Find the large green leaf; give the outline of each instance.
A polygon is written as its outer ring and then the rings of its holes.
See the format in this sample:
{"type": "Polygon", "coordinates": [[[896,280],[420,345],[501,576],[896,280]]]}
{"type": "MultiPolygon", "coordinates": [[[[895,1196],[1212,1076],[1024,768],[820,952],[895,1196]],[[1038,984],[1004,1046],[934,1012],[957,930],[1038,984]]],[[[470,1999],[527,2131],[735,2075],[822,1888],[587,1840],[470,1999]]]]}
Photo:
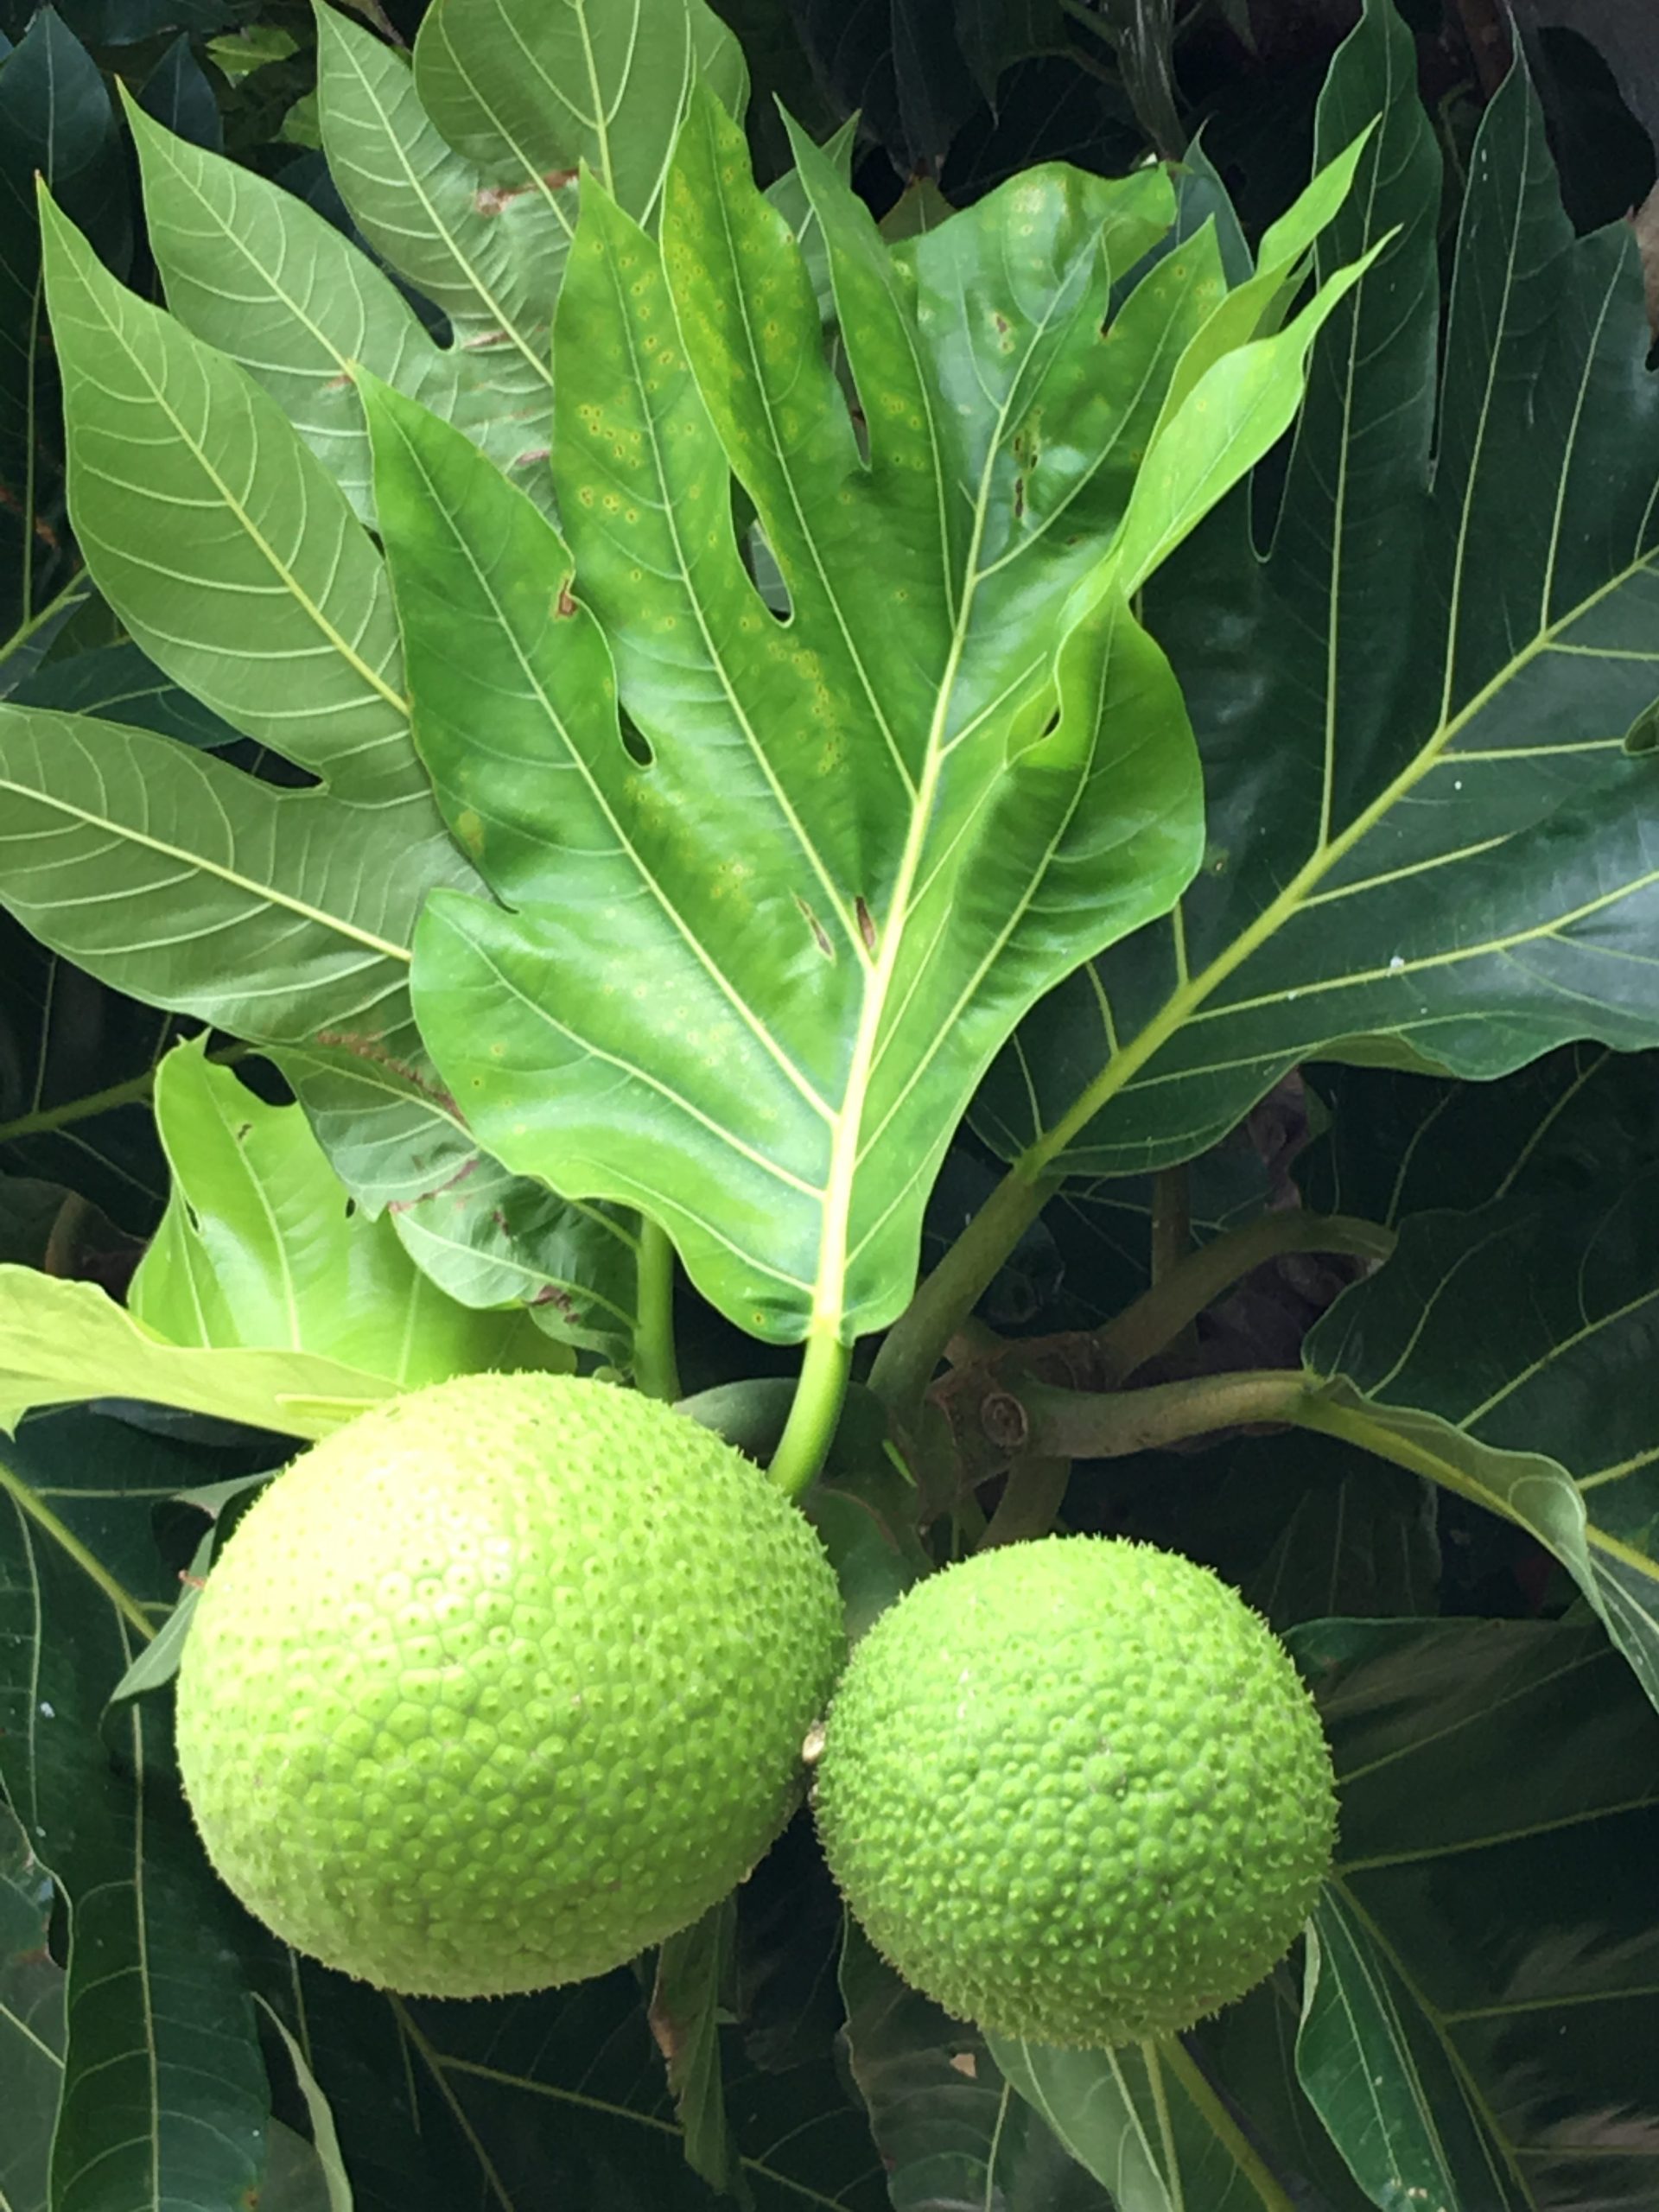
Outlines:
{"type": "Polygon", "coordinates": [[[422,102],[440,133],[499,188],[556,200],[563,181],[586,166],[630,213],[650,223],[662,195],[668,156],[693,84],[700,80],[741,118],[747,92],[747,73],[737,42],[705,0],[451,0],[427,14],[416,44],[415,79],[422,102]]]}
{"type": "MultiPolygon", "coordinates": [[[[391,279],[317,211],[258,175],[170,132],[130,102],[128,114],[141,164],[149,240],[166,288],[168,308],[186,329],[244,367],[269,391],[359,516],[370,520],[367,443],[349,368],[357,361],[451,417],[459,404],[458,367],[468,356],[439,348],[391,279]]],[[[508,424],[504,462],[527,442],[523,425],[508,424]]]]}
{"type": "Polygon", "coordinates": [[[1502,1198],[1474,1213],[1430,1212],[1405,1221],[1394,1258],[1378,1275],[1347,1292],[1307,1340],[1306,1362],[1329,1386],[1310,1410],[1310,1424],[1397,1459],[1534,1530],[1574,1573],[1656,1703],[1659,1700],[1659,1404],[1654,1390],[1654,1340],[1659,1310],[1659,1168],[1650,1165],[1614,1185],[1563,1197],[1502,1198]]]}
{"type": "Polygon", "coordinates": [[[1420,1624],[1326,1622],[1293,1632],[1292,1646],[1315,1681],[1342,1785],[1342,1827],[1337,1870],[1316,1916],[1298,2059],[1304,2086],[1356,2177],[1382,2212],[1443,2205],[1451,2212],[1529,2212],[1544,2204],[1645,2212],[1659,2189],[1659,2066],[1649,2021],[1658,1961],[1649,1872],[1659,1829],[1659,1725],[1597,1629],[1449,1620],[1420,1624]]]}
{"type": "Polygon", "coordinates": [[[380,557],[336,486],[271,399],[245,372],[114,283],[72,227],[48,209],[54,315],[72,421],[72,494],[86,557],[107,598],[154,660],[238,728],[322,779],[318,789],[289,791],[160,738],[71,715],[11,709],[0,715],[0,898],[42,939],[118,988],[276,1047],[347,1185],[375,1209],[390,1204],[407,1243],[445,1288],[478,1306],[541,1300],[550,1327],[626,1354],[633,1233],[614,1217],[562,1207],[486,1159],[423,1056],[408,1001],[409,947],[420,905],[433,885],[477,882],[442,827],[408,734],[396,626],[380,557]],[[157,503],[171,516],[165,559],[157,557],[157,503]]]}
{"type": "Polygon", "coordinates": [[[1173,213],[1166,181],[1149,173],[1116,185],[1057,168],[1035,173],[895,254],[817,150],[797,140],[801,177],[828,242],[844,344],[870,429],[868,466],[820,340],[818,308],[791,229],[750,183],[741,134],[711,98],[697,99],[674,155],[659,249],[592,181],[560,304],[554,480],[570,545],[461,437],[385,387],[370,394],[378,503],[418,703],[416,738],[454,831],[510,910],[435,896],[423,917],[416,985],[423,1032],[480,1140],[509,1166],[567,1191],[638,1205],[669,1227],[698,1287],[747,1330],[780,1340],[844,1338],[890,1319],[910,1295],[926,1190],[970,1089],[1020,1011],[1086,953],[1167,905],[1196,860],[1198,795],[1178,695],[1127,601],[1150,569],[1290,417],[1303,353],[1331,292],[1286,334],[1241,346],[1211,237],[1159,264],[1101,337],[1112,270],[1137,262],[1173,213]],[[790,607],[780,624],[744,569],[731,519],[734,478],[753,504],[790,607]]]}
{"type": "Polygon", "coordinates": [[[1574,1036],[1636,1046],[1659,1035],[1649,949],[1658,909],[1659,760],[1623,742],[1659,692],[1654,610],[1659,583],[1659,381],[1643,366],[1649,343],[1636,245],[1626,226],[1576,238],[1561,212],[1535,97],[1518,72],[1486,111],[1470,176],[1439,378],[1440,158],[1417,92],[1415,47],[1389,0],[1367,0],[1364,20],[1338,55],[1319,107],[1319,141],[1331,149],[1381,107],[1358,186],[1319,248],[1328,266],[1398,231],[1317,343],[1307,400],[1265,553],[1242,496],[1209,526],[1149,599],[1149,616],[1180,677],[1204,756],[1210,811],[1205,865],[1171,917],[1069,982],[1027,1026],[982,1098],[979,1126],[1033,1174],[1063,1154],[1076,1167],[1122,1174],[1193,1154],[1230,1124],[1293,1062],[1313,1055],[1494,1077],[1574,1036]]]}

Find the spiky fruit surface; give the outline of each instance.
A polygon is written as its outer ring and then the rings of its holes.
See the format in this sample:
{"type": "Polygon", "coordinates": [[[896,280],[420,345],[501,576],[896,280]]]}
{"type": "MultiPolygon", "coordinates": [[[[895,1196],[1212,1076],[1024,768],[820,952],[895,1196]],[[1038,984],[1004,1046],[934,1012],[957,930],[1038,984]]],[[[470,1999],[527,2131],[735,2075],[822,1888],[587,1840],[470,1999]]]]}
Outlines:
{"type": "Polygon", "coordinates": [[[825,1705],[843,1649],[837,1588],[816,1535],[757,1468],[706,1430],[659,1404],[596,1382],[538,1375],[469,1376],[414,1393],[364,1416],[304,1453],[251,1508],[213,1567],[190,1630],[178,1684],[178,1745],[186,1788],[211,1859],[246,1906],[296,1948],[362,1979],[410,1993],[467,1997],[523,1991],[595,1975],[690,1923],[744,1877],[782,1828],[800,1792],[802,1739],[825,1705]]]}
{"type": "Polygon", "coordinates": [[[1330,1865],[1336,1818],[1331,1760],[1316,1712],[1283,1645],[1229,1587],[1185,1558],[1114,1539],[1051,1539],[985,1553],[922,1582],[881,1618],[856,1649],[831,1707],[814,1802],[827,1859],[855,1916],[899,1973],[957,2017],[1054,2046],[1101,2046],[1184,2029],[1254,1986],[1290,1946],[1330,1865]]]}

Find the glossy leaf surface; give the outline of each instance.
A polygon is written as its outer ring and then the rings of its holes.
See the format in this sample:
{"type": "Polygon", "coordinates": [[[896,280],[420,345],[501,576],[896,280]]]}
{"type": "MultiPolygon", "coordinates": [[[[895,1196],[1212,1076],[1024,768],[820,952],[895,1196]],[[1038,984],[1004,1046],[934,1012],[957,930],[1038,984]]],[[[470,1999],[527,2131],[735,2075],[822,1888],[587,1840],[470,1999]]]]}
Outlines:
{"type": "Polygon", "coordinates": [[[1573,1573],[1656,1701],[1659,1702],[1659,1429],[1656,1418],[1655,1345],[1659,1320],[1659,1172],[1650,1167],[1620,1184],[1557,1198],[1510,1197],[1473,1213],[1429,1212],[1406,1221],[1394,1259],[1376,1277],[1347,1293],[1310,1338],[1306,1356],[1311,1369],[1342,1385],[1325,1421],[1351,1442],[1414,1456],[1420,1471],[1531,1529],[1573,1573]]]}
{"type": "Polygon", "coordinates": [[[1625,226],[1575,238],[1561,211],[1536,97],[1517,73],[1486,111],[1471,168],[1440,371],[1440,152],[1417,92],[1413,41],[1387,0],[1373,0],[1337,60],[1319,107],[1320,143],[1332,149],[1380,109],[1385,119],[1363,155],[1360,182],[1318,248],[1329,267],[1395,233],[1316,344],[1307,400],[1268,543],[1241,496],[1192,545],[1147,607],[1180,678],[1204,757],[1210,810],[1205,863],[1173,915],[1069,984],[1027,1024],[980,1103],[979,1126],[999,1147],[1119,1174],[1192,1155],[1222,1133],[1294,1061],[1316,1056],[1493,1077],[1575,1036],[1632,1047],[1653,1040],[1659,760],[1624,743],[1659,693],[1654,632],[1659,588],[1659,378],[1650,373],[1637,252],[1625,226]]]}
{"type": "Polygon", "coordinates": [[[1136,262],[1173,213],[1164,181],[1039,171],[894,255],[814,149],[797,142],[802,179],[829,246],[842,338],[871,428],[868,465],[820,346],[818,309],[792,235],[750,183],[741,135],[710,98],[695,104],[669,173],[662,251],[592,185],[562,298],[554,475],[569,547],[454,434],[385,388],[371,395],[378,499],[417,700],[416,739],[456,837],[511,912],[435,897],[423,917],[416,982],[422,1029],[480,1138],[509,1166],[569,1192],[634,1203],[670,1228],[696,1285],[746,1330],[784,1340],[878,1326],[908,1298],[927,1186],[972,1084],[1023,1006],[1086,951],[1164,906],[1193,864],[1198,795],[1178,696],[1125,597],[1289,418],[1303,352],[1333,292],[1280,337],[1243,346],[1212,247],[1162,264],[1101,337],[1112,267],[1136,262]],[[729,518],[734,477],[753,502],[791,610],[780,625],[745,570],[729,518]]]}
{"type": "Polygon", "coordinates": [[[1659,2171],[1659,2076],[1647,2021],[1655,1974],[1655,1934],[1644,1868],[1659,1822],[1659,1724],[1599,1630],[1540,1624],[1448,1621],[1415,1625],[1327,1622],[1295,1631],[1290,1641],[1318,1689],[1342,1785],[1342,1829],[1336,1874],[1317,1913],[1298,2062],[1303,2082],[1351,2168],[1377,2207],[1524,2208],[1593,2203],[1631,2211],[1651,2202],[1659,2171]]]}

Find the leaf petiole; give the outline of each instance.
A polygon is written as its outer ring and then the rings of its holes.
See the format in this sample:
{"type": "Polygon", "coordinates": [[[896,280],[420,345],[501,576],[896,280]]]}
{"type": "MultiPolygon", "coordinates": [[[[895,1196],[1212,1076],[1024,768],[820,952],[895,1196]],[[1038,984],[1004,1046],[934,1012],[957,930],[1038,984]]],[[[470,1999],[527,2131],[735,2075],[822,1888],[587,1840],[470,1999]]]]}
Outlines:
{"type": "Polygon", "coordinates": [[[633,1346],[634,1378],[640,1392],[671,1403],[681,1397],[675,1341],[673,1308],[675,1254],[671,1241],[661,1225],[642,1217],[637,1263],[637,1313],[633,1346]]]}
{"type": "Polygon", "coordinates": [[[771,1477],[790,1498],[799,1498],[819,1471],[838,1422],[849,1376],[851,1351],[833,1327],[819,1326],[809,1336],[800,1375],[785,1430],[770,1465],[771,1477]]]}

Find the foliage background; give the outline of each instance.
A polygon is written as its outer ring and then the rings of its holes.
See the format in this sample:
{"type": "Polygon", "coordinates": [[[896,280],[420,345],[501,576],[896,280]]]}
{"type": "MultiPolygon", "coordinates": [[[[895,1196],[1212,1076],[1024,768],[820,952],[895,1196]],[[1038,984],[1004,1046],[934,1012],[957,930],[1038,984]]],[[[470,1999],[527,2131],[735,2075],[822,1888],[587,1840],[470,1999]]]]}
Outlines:
{"type": "MultiPolygon", "coordinates": [[[[904,1991],[842,1928],[806,1833],[792,1831],[708,1942],[658,1986],[656,2025],[677,2054],[671,2088],[635,1974],[505,2007],[402,2005],[296,1962],[239,1915],[207,1874],[175,1794],[163,1700],[111,1697],[196,1558],[202,1517],[181,1499],[276,1465],[278,1439],[109,1402],[35,1419],[0,1448],[0,1655],[9,1700],[0,1885],[0,2204],[118,2212],[142,2204],[312,2208],[708,2204],[712,2175],[760,2205],[1172,2209],[1248,2202],[1226,2119],[1245,2112],[1257,2150],[1306,2206],[1644,2206],[1659,2196],[1651,1883],[1659,1726],[1558,1561],[1576,1542],[1640,1669],[1651,1646],[1654,1255],[1655,1056],[1568,1043],[1491,1084],[1320,1058],[1330,1032],[1288,1041],[1299,1066],[1240,1119],[1222,1097],[1190,1166],[1136,1173],[1139,1130],[1100,1147],[990,1288],[983,1315],[1018,1335],[1097,1326],[1146,1287],[1160,1238],[1200,1242],[1291,1204],[1399,1228],[1395,1260],[1323,1324],[1355,1262],[1297,1252],[1253,1271],[1138,1381],[1308,1361],[1363,1393],[1371,1433],[1261,1434],[1082,1463],[1066,1503],[1069,1524],[1147,1535],[1214,1561],[1288,1633],[1318,1688],[1347,1783],[1342,1862],[1316,1929],[1320,1972],[1297,2054],[1300,1993],[1288,1972],[1190,2041],[1184,2073],[990,2047],[904,1991]],[[1387,1419],[1419,1449],[1431,1421],[1438,1487],[1371,1456],[1387,1419]],[[1573,1478],[1507,1518],[1519,1452],[1547,1453],[1573,1478]],[[1172,2117],[1179,2181],[1146,2147],[1158,2107],[1172,2117]],[[65,1990],[66,1893],[73,1900],[76,1983],[65,1990]]],[[[115,84],[181,136],[281,183],[349,232],[318,147],[314,19],[285,0],[67,0],[0,17],[0,695],[152,728],[292,785],[302,774],[216,720],[124,636],[83,571],[65,508],[57,361],[42,312],[35,173],[137,293],[162,296],[115,84]]],[[[1306,177],[1324,72],[1357,11],[1338,0],[727,1],[755,81],[749,134],[763,181],[789,165],[772,93],[818,137],[859,111],[855,181],[895,236],[1051,156],[1108,172],[1199,145],[1255,240],[1306,177]]],[[[0,916],[0,1257],[120,1293],[164,1218],[169,1164],[156,1071],[189,1022],[159,1014],[48,951],[0,916]]],[[[1640,8],[1558,3],[1519,15],[1568,219],[1580,235],[1624,219],[1651,233],[1659,68],[1640,8]]],[[[1417,1],[1404,20],[1446,184],[1421,263],[1440,306],[1477,127],[1500,83],[1511,35],[1495,7],[1417,1]]],[[[1201,724],[1236,671],[1213,645],[1224,618],[1264,665],[1278,633],[1240,592],[1223,528],[1211,532],[1153,608],[1201,724]]],[[[933,1255],[987,1188],[1014,1132],[994,1087],[949,1160],[930,1222],[933,1255]]],[[[679,1329],[688,1389],[768,1363],[685,1294],[679,1329]]],[[[563,1293],[558,1223],[513,1224],[563,1293]]],[[[1271,699],[1250,740],[1268,773],[1289,724],[1271,699]]],[[[1471,585],[1499,626],[1507,569],[1495,552],[1471,585]]],[[[182,1146],[216,1109],[175,1074],[182,1146]]],[[[423,10],[365,3],[370,23],[407,41],[423,10]]],[[[1256,489],[1296,514],[1296,469],[1281,459],[1256,489]]],[[[240,1072],[275,1107],[289,1094],[276,1068],[249,1058],[240,1072]]],[[[951,1502],[963,1541],[996,1491],[951,1502]]],[[[503,1268],[511,1254],[467,1246],[455,1267],[503,1268]]],[[[576,1291],[626,1303],[614,1274],[576,1291]]]]}

